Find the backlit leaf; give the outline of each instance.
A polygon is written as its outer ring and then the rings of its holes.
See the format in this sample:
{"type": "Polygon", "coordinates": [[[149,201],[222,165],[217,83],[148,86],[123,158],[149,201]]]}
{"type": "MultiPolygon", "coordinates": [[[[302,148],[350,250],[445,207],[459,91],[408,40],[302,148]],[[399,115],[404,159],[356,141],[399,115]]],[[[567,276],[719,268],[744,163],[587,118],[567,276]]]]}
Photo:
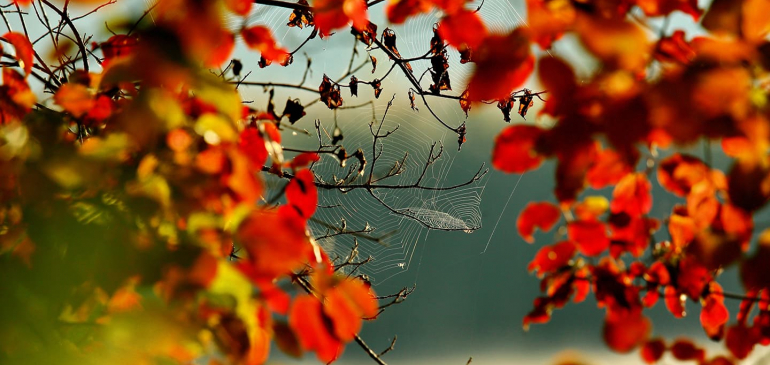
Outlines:
{"type": "Polygon", "coordinates": [[[24,34],[15,32],[7,32],[2,37],[14,46],[16,54],[15,56],[21,68],[25,70],[25,75],[29,75],[31,72],[33,64],[33,56],[34,52],[33,47],[28,38],[24,34]]]}
{"type": "Polygon", "coordinates": [[[561,214],[560,210],[553,204],[546,202],[533,203],[528,204],[520,214],[516,223],[519,234],[529,243],[534,243],[533,235],[535,228],[539,228],[544,231],[550,230],[559,219],[561,214]]]}
{"type": "Polygon", "coordinates": [[[543,160],[543,156],[537,154],[535,149],[539,138],[545,133],[542,129],[536,126],[518,125],[514,125],[506,128],[497,136],[492,156],[492,162],[495,168],[504,172],[511,173],[522,173],[539,167],[543,160]]]}

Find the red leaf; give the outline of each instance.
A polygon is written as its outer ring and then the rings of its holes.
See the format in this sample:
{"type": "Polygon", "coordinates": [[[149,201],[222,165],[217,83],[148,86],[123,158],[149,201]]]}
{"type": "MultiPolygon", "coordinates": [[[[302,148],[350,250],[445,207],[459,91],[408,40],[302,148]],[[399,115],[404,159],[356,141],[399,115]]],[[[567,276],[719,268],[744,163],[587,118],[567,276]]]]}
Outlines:
{"type": "Polygon", "coordinates": [[[588,279],[589,271],[587,267],[583,267],[575,273],[575,280],[573,284],[573,287],[575,291],[573,298],[573,302],[578,303],[582,302],[586,299],[590,289],[590,282],[588,279]]]}
{"type": "Polygon", "coordinates": [[[757,251],[753,256],[741,262],[740,271],[742,284],[749,290],[757,290],[770,287],[770,265],[766,264],[770,261],[770,230],[764,230],[759,236],[757,241],[757,251]]]}
{"type": "Polygon", "coordinates": [[[294,178],[290,181],[286,188],[286,198],[288,202],[301,217],[306,220],[310,218],[315,212],[317,205],[317,191],[315,186],[313,173],[306,169],[298,170],[294,178]]]}
{"type": "Polygon", "coordinates": [[[378,311],[377,303],[371,291],[360,280],[356,279],[346,278],[335,286],[325,292],[324,312],[328,315],[333,324],[334,332],[337,338],[344,342],[351,341],[361,328],[362,322],[362,318],[374,317],[378,311]]]}
{"type": "Polygon", "coordinates": [[[605,224],[599,221],[591,220],[572,221],[568,226],[568,237],[577,244],[581,253],[587,256],[597,256],[609,247],[610,242],[607,236],[605,224]]]}
{"type": "Polygon", "coordinates": [[[727,309],[723,302],[724,301],[722,295],[716,295],[712,294],[706,298],[701,311],[700,318],[701,323],[707,335],[713,340],[720,340],[724,331],[724,326],[730,317],[727,309]]]}
{"type": "Polygon", "coordinates": [[[16,57],[20,67],[24,69],[25,75],[29,75],[31,72],[33,64],[33,53],[34,55],[33,47],[28,38],[24,34],[15,32],[8,32],[2,37],[15,47],[16,57]]]}
{"type": "Polygon", "coordinates": [[[636,0],[636,5],[643,10],[647,16],[664,16],[678,10],[690,15],[691,15],[694,21],[698,22],[702,12],[698,7],[697,0],[688,0],[684,1],[680,0],[636,0]]]}
{"type": "Polygon", "coordinates": [[[303,221],[297,218],[297,214],[290,215],[282,213],[282,209],[277,210],[257,210],[244,220],[238,229],[236,237],[248,254],[248,261],[242,261],[242,269],[249,272],[249,276],[255,279],[260,278],[270,280],[302,268],[314,254],[313,247],[305,233],[305,226],[303,221]]]}
{"type": "Polygon", "coordinates": [[[595,161],[587,172],[586,177],[592,188],[597,189],[601,189],[607,186],[615,184],[632,171],[628,165],[615,150],[607,148],[598,152],[596,156],[595,161]]]}
{"type": "Polygon", "coordinates": [[[241,31],[241,35],[248,47],[261,53],[261,55],[266,61],[283,63],[287,60],[289,56],[288,52],[284,48],[278,47],[270,29],[264,26],[252,26],[241,31]]]}
{"type": "Polygon", "coordinates": [[[677,280],[677,285],[680,291],[686,294],[691,298],[695,299],[699,298],[706,284],[712,280],[712,278],[707,268],[701,263],[691,256],[687,256],[679,262],[679,274],[677,280]]]}
{"type": "Polygon", "coordinates": [[[669,37],[663,37],[658,42],[655,57],[657,60],[665,62],[677,62],[684,65],[688,64],[696,57],[696,53],[688,42],[684,39],[685,33],[683,30],[677,30],[669,37]]]}
{"type": "Polygon", "coordinates": [[[692,342],[688,340],[684,340],[680,339],[675,342],[671,347],[671,352],[674,357],[679,360],[684,361],[692,360],[701,361],[705,358],[705,351],[695,346],[692,342]]]}
{"type": "Polygon", "coordinates": [[[265,146],[265,142],[257,128],[247,127],[239,135],[238,147],[250,160],[254,169],[261,169],[267,160],[268,154],[267,150],[265,146]]]}
{"type": "Polygon", "coordinates": [[[387,3],[385,11],[389,22],[395,24],[401,24],[405,22],[407,18],[415,15],[429,12],[433,7],[431,0],[392,0],[387,3]]]}
{"type": "Polygon", "coordinates": [[[244,16],[248,15],[254,2],[253,0],[224,0],[225,4],[229,10],[239,15],[244,16]]]}
{"type": "Polygon", "coordinates": [[[301,347],[305,350],[311,350],[316,351],[319,360],[325,363],[329,363],[335,360],[341,353],[343,349],[341,342],[332,336],[326,324],[323,316],[321,303],[315,297],[308,295],[301,295],[296,297],[289,313],[289,325],[299,340],[301,347]]]}
{"type": "Polygon", "coordinates": [[[683,197],[688,194],[693,186],[698,183],[709,177],[709,169],[701,160],[696,157],[677,153],[665,159],[661,162],[657,171],[657,178],[660,185],[669,191],[679,196],[683,197]]]}
{"type": "Polygon", "coordinates": [[[205,61],[205,65],[211,67],[219,67],[225,62],[229,60],[235,46],[235,35],[225,30],[221,30],[219,41],[207,56],[205,61]]]}
{"type": "Polygon", "coordinates": [[[725,345],[736,358],[741,359],[745,359],[751,352],[756,343],[759,341],[759,334],[756,327],[748,327],[742,323],[737,323],[727,329],[725,341],[725,345]]]}
{"type": "Polygon", "coordinates": [[[547,202],[533,203],[528,204],[521,213],[517,220],[517,226],[519,234],[529,243],[533,243],[534,239],[532,236],[535,228],[539,228],[544,231],[550,230],[556,222],[558,222],[561,212],[556,206],[547,202]]]}
{"type": "Polygon", "coordinates": [[[322,36],[330,35],[333,30],[345,27],[352,21],[354,27],[360,31],[366,29],[368,22],[367,8],[365,0],[317,0],[314,4],[315,12],[314,17],[316,25],[322,36]]]}
{"type": "Polygon", "coordinates": [[[523,328],[526,332],[529,328],[529,325],[533,323],[537,324],[540,323],[546,323],[550,320],[552,311],[553,305],[548,297],[539,297],[534,300],[534,306],[533,310],[526,315],[523,319],[523,328]]]}
{"type": "Polygon", "coordinates": [[[487,30],[483,22],[476,12],[463,9],[453,14],[445,16],[441,21],[438,28],[439,36],[457,49],[468,47],[474,49],[479,46],[487,35],[487,30]]]}
{"type": "Polygon", "coordinates": [[[728,192],[731,204],[742,209],[747,212],[753,212],[765,206],[770,198],[770,168],[761,163],[754,162],[750,163],[743,163],[736,161],[730,171],[728,184],[729,188],[728,192]]]}
{"type": "Polygon", "coordinates": [[[198,256],[188,275],[188,280],[203,287],[208,287],[215,278],[218,271],[218,263],[216,257],[215,257],[208,253],[205,252],[198,256]]]}
{"type": "Polygon", "coordinates": [[[544,158],[536,153],[535,148],[539,138],[543,135],[544,131],[540,128],[535,126],[519,125],[514,125],[506,128],[496,138],[492,159],[493,166],[499,170],[509,173],[522,173],[537,168],[544,158]]]}
{"type": "MultiPolygon", "coordinates": [[[[555,148],[557,152],[558,163],[556,170],[556,183],[555,194],[557,199],[563,204],[571,204],[575,200],[578,193],[585,187],[586,178],[586,173],[594,161],[599,144],[592,141],[580,141],[580,137],[570,141],[568,146],[558,142],[561,138],[567,136],[558,134],[573,132],[562,130],[555,133],[553,128],[547,138],[550,145],[549,148],[555,148]]],[[[575,132],[581,132],[577,130],[575,132]]]]}
{"type": "Polygon", "coordinates": [[[137,48],[138,40],[135,36],[123,35],[114,35],[105,42],[101,43],[100,45],[104,58],[102,65],[104,69],[113,59],[130,55],[134,53],[137,48]]]}
{"type": "Polygon", "coordinates": [[[297,169],[306,167],[311,164],[320,160],[320,156],[318,154],[310,152],[306,152],[298,155],[293,158],[289,165],[293,169],[297,169]]]}
{"type": "Polygon", "coordinates": [[[641,350],[641,356],[644,361],[649,364],[655,363],[660,360],[663,354],[666,349],[666,346],[662,339],[654,339],[646,342],[641,350]]]}
{"type": "Polygon", "coordinates": [[[571,2],[559,1],[535,0],[527,0],[528,25],[532,28],[533,39],[543,50],[550,49],[553,42],[561,38],[565,31],[572,26],[576,18],[576,11],[571,2]]]}
{"type": "Polygon", "coordinates": [[[651,327],[651,323],[649,319],[643,315],[641,309],[635,309],[631,310],[609,311],[605,319],[603,331],[603,336],[605,341],[610,348],[617,352],[628,352],[640,345],[648,338],[651,327]]]}
{"type": "Polygon", "coordinates": [[[491,35],[485,38],[478,49],[474,49],[473,59],[476,64],[476,69],[469,83],[468,89],[470,100],[474,101],[507,99],[511,92],[522,86],[534,69],[534,57],[530,51],[529,36],[524,28],[517,28],[507,35],[491,35]]]}
{"type": "Polygon", "coordinates": [[[95,100],[85,85],[71,83],[67,83],[60,87],[54,96],[54,101],[66,111],[75,117],[78,118],[86,114],[95,104],[95,100]]]}
{"type": "Polygon", "coordinates": [[[645,280],[662,286],[669,285],[670,281],[670,275],[667,268],[664,263],[660,261],[656,261],[649,267],[647,271],[644,275],[645,280]]]}
{"type": "Polygon", "coordinates": [[[666,286],[664,293],[664,299],[667,309],[673,314],[675,318],[682,318],[685,314],[685,298],[678,292],[674,286],[666,286]]]}
{"type": "Polygon", "coordinates": [[[538,251],[534,258],[530,263],[528,267],[528,271],[537,271],[539,276],[549,273],[551,273],[567,265],[570,260],[574,257],[576,250],[575,244],[570,241],[562,241],[562,242],[549,246],[545,246],[538,251]]]}
{"type": "Polygon", "coordinates": [[[632,216],[638,216],[648,213],[652,206],[651,184],[643,173],[628,174],[616,185],[613,194],[613,199],[611,205],[611,211],[614,213],[624,212],[632,216]]]}

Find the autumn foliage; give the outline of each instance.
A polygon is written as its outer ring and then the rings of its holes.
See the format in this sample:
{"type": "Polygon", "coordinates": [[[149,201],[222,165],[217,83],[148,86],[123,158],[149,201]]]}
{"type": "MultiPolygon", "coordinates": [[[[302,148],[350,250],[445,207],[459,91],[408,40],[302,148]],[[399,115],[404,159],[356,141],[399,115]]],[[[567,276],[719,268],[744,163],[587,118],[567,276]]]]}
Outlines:
{"type": "Polygon", "coordinates": [[[552,310],[564,307],[570,301],[581,302],[589,290],[605,313],[604,340],[614,351],[625,352],[640,348],[643,361],[654,364],[668,351],[679,361],[694,360],[702,364],[728,364],[747,357],[755,346],[769,344],[767,285],[763,261],[768,232],[756,233],[753,216],[768,203],[768,110],[766,106],[770,20],[766,1],[713,1],[708,9],[699,9],[695,1],[644,1],[617,3],[528,0],[531,40],[544,50],[569,32],[577,36],[586,50],[599,60],[603,66],[588,78],[580,79],[569,63],[558,57],[541,57],[536,73],[549,95],[540,114],[557,120],[552,127],[511,125],[498,136],[493,153],[494,166],[508,173],[523,173],[537,168],[546,160],[556,161],[556,203],[532,202],[521,213],[516,224],[522,237],[532,243],[534,227],[548,231],[561,221],[567,235],[540,249],[528,268],[540,276],[543,296],[535,300],[533,311],[524,318],[524,326],[550,321],[552,310]],[[644,310],[663,304],[676,319],[695,311],[708,338],[724,342],[729,353],[709,358],[701,347],[684,338],[671,342],[654,337],[654,329],[644,310]],[[681,30],[662,29],[658,39],[643,28],[647,23],[633,13],[639,8],[649,18],[666,16],[675,11],[686,12],[709,33],[690,38],[681,30]],[[718,145],[731,162],[727,171],[718,169],[710,153],[702,157],[676,151],[693,144],[718,145]],[[745,293],[726,293],[718,281],[723,270],[733,268],[739,270],[745,293]],[[678,203],[662,216],[652,216],[654,203],[674,197],[678,203]],[[740,312],[729,312],[724,301],[741,300],[740,312]],[[660,186],[672,195],[652,197],[653,184],[660,186]],[[611,196],[588,191],[611,188],[611,196]]]}
{"type": "MultiPolygon", "coordinates": [[[[27,22],[45,6],[71,34],[59,42],[62,31],[48,28],[55,45],[54,61],[45,61],[26,31],[8,29],[1,39],[0,140],[0,359],[4,363],[148,363],[158,361],[186,363],[203,356],[213,356],[211,363],[260,364],[268,360],[271,344],[293,357],[311,351],[325,364],[339,358],[346,344],[358,338],[363,321],[376,318],[382,309],[367,279],[338,270],[352,261],[328,256],[307,229],[318,207],[318,180],[310,168],[322,158],[355,159],[361,176],[367,163],[364,153],[335,149],[334,156],[284,150],[281,134],[308,114],[298,99],[289,99],[279,114],[271,90],[267,107],[245,103],[236,87],[244,85],[243,64],[232,55],[240,42],[259,58],[258,67],[289,67],[299,49],[286,49],[267,25],[248,22],[257,6],[287,7],[287,26],[308,36],[304,43],[349,36],[367,47],[367,65],[386,64],[412,85],[403,92],[416,112],[418,100],[430,110],[430,98],[453,98],[464,112],[494,103],[510,123],[512,110],[524,118],[532,106],[541,104],[536,123],[510,124],[495,139],[491,163],[502,172],[521,174],[555,162],[555,202],[530,202],[515,222],[520,234],[530,244],[544,239],[541,233],[561,227],[553,241],[542,245],[527,268],[541,280],[542,293],[522,322],[525,328],[550,321],[554,309],[592,297],[605,314],[602,339],[617,352],[639,351],[643,361],[654,364],[667,353],[677,360],[729,365],[749,356],[756,346],[770,344],[770,231],[759,232],[753,219],[770,201],[770,109],[767,96],[770,85],[770,5],[764,0],[715,0],[704,10],[693,0],[576,1],[570,0],[527,0],[527,25],[502,33],[491,32],[475,8],[460,0],[387,0],[324,0],[291,2],[160,0],[133,22],[115,29],[108,39],[90,39],[78,34],[65,2],[17,0],[1,4],[27,22]],[[713,356],[691,340],[658,338],[646,310],[664,305],[675,319],[696,312],[707,336],[726,345],[727,353],[713,356]],[[425,34],[425,55],[401,55],[396,30],[370,22],[370,12],[383,11],[390,25],[436,10],[441,14],[431,34],[425,34]],[[587,76],[578,76],[573,63],[546,52],[571,34],[601,66],[587,76]],[[651,27],[650,20],[684,12],[706,31],[695,37],[681,30],[651,27]],[[466,86],[451,83],[447,49],[452,47],[474,70],[466,86]],[[723,171],[709,154],[700,157],[678,149],[699,144],[719,146],[731,165],[723,171]],[[718,282],[724,269],[738,270],[744,292],[728,293],[718,282]],[[430,61],[427,88],[409,62],[430,61]],[[285,182],[276,196],[265,187],[268,173],[285,182]],[[678,202],[668,212],[653,209],[662,198],[678,202]],[[542,86],[541,91],[522,88],[533,74],[542,86]],[[236,28],[223,22],[224,14],[243,21],[236,28]],[[727,300],[740,300],[738,312],[727,311],[727,300]],[[652,196],[658,185],[669,195],[652,196]]],[[[313,82],[322,107],[341,110],[366,84],[378,99],[383,89],[381,78],[367,81],[348,72],[345,81],[319,75],[313,82]]],[[[467,141],[465,121],[444,121],[434,114],[436,121],[456,135],[459,148],[467,141]]],[[[75,5],[101,9],[105,2],[81,0],[75,5]]],[[[272,89],[274,80],[261,80],[253,84],[272,89]]]]}

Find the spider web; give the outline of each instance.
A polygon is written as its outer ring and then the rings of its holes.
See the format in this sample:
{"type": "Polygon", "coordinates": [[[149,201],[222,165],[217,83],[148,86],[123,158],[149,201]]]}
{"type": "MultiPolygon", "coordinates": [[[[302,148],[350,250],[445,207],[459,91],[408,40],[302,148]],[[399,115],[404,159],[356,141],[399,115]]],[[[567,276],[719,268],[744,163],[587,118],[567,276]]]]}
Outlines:
{"type": "MultiPolygon", "coordinates": [[[[409,269],[417,245],[424,240],[431,229],[471,232],[481,227],[480,201],[486,181],[483,177],[465,186],[447,190],[431,190],[415,188],[390,189],[386,188],[346,190],[343,184],[339,189],[319,189],[319,207],[309,227],[318,242],[332,258],[347,259],[357,241],[357,257],[351,261],[358,262],[371,257],[371,261],[357,268],[350,266],[347,271],[366,274],[377,285],[409,269]],[[359,234],[339,234],[343,225],[346,231],[359,234]]],[[[457,152],[444,147],[441,157],[425,169],[429,156],[438,154],[445,139],[455,143],[456,135],[442,127],[434,120],[409,109],[407,101],[397,99],[383,120],[382,131],[396,130],[390,135],[378,142],[376,152],[378,156],[373,173],[374,179],[384,176],[395,167],[403,169],[400,174],[377,181],[375,185],[401,186],[415,184],[419,179],[421,187],[442,188],[470,181],[476,171],[466,170],[461,174],[452,166],[457,152]]],[[[349,151],[362,148],[367,162],[365,173],[352,180],[346,180],[348,186],[367,183],[370,165],[373,161],[372,136],[368,122],[372,120],[372,109],[345,110],[337,124],[345,136],[342,143],[349,151]]],[[[357,176],[358,162],[353,162],[342,168],[336,159],[324,154],[321,161],[312,167],[318,181],[331,184],[354,171],[353,176],[357,176]]],[[[375,105],[374,114],[380,117],[385,113],[386,105],[375,105]]],[[[372,126],[375,131],[379,124],[379,120],[372,126]]]]}
{"type": "MultiPolygon", "coordinates": [[[[426,240],[431,229],[472,232],[481,227],[481,197],[488,178],[484,177],[465,186],[450,190],[404,189],[319,189],[319,207],[309,226],[311,233],[332,259],[347,259],[355,246],[357,255],[353,263],[372,258],[363,266],[350,265],[343,269],[355,274],[365,273],[376,286],[410,269],[418,245],[426,240]]],[[[401,173],[375,183],[394,186],[413,184],[419,180],[421,186],[436,188],[452,186],[470,181],[483,161],[480,157],[478,166],[453,166],[456,154],[457,136],[435,120],[416,97],[417,111],[411,110],[406,93],[409,85],[397,69],[383,81],[383,95],[370,106],[332,114],[316,107],[307,110],[306,120],[320,119],[323,141],[328,144],[336,124],[341,130],[344,138],[341,143],[350,155],[360,147],[368,164],[375,160],[373,153],[379,154],[372,176],[383,176],[393,169],[402,169],[401,173]],[[381,133],[395,130],[391,135],[378,141],[375,152],[372,147],[371,121],[375,132],[382,120],[381,133]],[[443,148],[442,156],[425,171],[424,177],[420,178],[426,161],[443,148]],[[395,93],[394,105],[385,114],[387,101],[395,93]]],[[[324,41],[313,40],[305,46],[314,57],[309,80],[318,80],[320,71],[329,75],[342,74],[350,58],[352,37],[342,32],[324,41]],[[324,47],[320,55],[315,47],[324,47]]],[[[391,26],[397,34],[397,44],[404,58],[422,55],[428,50],[435,23],[440,20],[441,12],[435,11],[412,18],[403,26],[391,26]]],[[[286,27],[289,10],[272,7],[258,7],[248,23],[265,25],[273,29],[277,39],[289,49],[303,41],[309,31],[286,27]]],[[[486,1],[479,12],[491,32],[508,32],[523,21],[513,5],[506,1],[486,1]]],[[[350,158],[344,168],[327,153],[312,168],[319,182],[334,184],[359,166],[350,158]]],[[[456,101],[429,97],[430,109],[451,126],[458,126],[467,119],[456,101]]],[[[473,66],[460,64],[459,52],[448,47],[449,72],[454,88],[453,94],[460,94],[472,74],[473,66]]],[[[361,78],[371,79],[382,76],[391,65],[386,56],[379,51],[371,51],[381,61],[376,73],[369,74],[370,66],[354,74],[361,78]]],[[[428,60],[410,62],[418,79],[431,64],[428,60]]],[[[366,85],[361,85],[361,100],[345,97],[346,106],[367,100],[371,94],[366,85]]],[[[367,164],[363,175],[354,180],[347,179],[347,184],[358,185],[367,183],[369,168],[367,164]]],[[[355,65],[368,57],[363,46],[359,44],[355,65]]],[[[303,147],[316,148],[318,141],[313,138],[304,138],[303,147]]],[[[270,177],[269,185],[276,189],[286,183],[270,177]]],[[[382,24],[382,31],[387,22],[373,19],[377,23],[382,24]]],[[[422,85],[426,90],[429,81],[423,80],[422,85]]],[[[294,64],[295,79],[299,67],[294,64]]],[[[467,7],[477,7],[478,2],[467,7]]]]}

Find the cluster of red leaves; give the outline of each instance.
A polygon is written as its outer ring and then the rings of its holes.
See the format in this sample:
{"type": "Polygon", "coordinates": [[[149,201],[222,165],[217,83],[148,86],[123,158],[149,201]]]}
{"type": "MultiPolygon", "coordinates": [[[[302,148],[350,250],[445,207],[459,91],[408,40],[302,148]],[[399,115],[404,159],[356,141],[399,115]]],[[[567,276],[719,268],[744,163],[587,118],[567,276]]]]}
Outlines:
{"type": "MultiPolygon", "coordinates": [[[[335,272],[333,264],[309,233],[307,223],[317,208],[316,180],[307,167],[321,158],[313,152],[285,158],[281,145],[280,121],[285,115],[292,124],[306,114],[300,102],[288,99],[282,115],[275,113],[272,95],[266,112],[245,108],[233,86],[200,76],[207,73],[197,67],[216,67],[229,60],[237,37],[222,22],[222,8],[244,18],[250,14],[254,1],[222,0],[222,5],[209,1],[163,0],[154,7],[154,27],[131,34],[118,34],[92,47],[102,51],[102,72],[71,71],[54,90],[53,102],[59,110],[55,133],[36,127],[35,133],[44,133],[39,155],[60,155],[64,168],[45,163],[24,169],[23,153],[4,147],[1,202],[4,225],[9,201],[17,211],[20,191],[36,206],[66,207],[85,197],[116,195],[130,202],[120,208],[134,229],[126,238],[126,250],[140,254],[161,252],[175,258],[151,268],[138,268],[126,278],[117,269],[104,277],[119,277],[117,286],[106,286],[98,277],[83,285],[99,299],[80,305],[62,315],[75,323],[95,318],[107,326],[112,319],[153,309],[143,307],[144,296],[155,296],[169,308],[183,309],[184,329],[200,339],[202,348],[209,347],[212,335],[224,356],[236,363],[257,364],[266,362],[273,340],[285,353],[295,356],[314,351],[325,364],[334,361],[362,328],[362,321],[378,316],[377,298],[367,282],[335,272]],[[286,179],[283,205],[268,204],[262,174],[264,170],[286,179]],[[19,187],[18,181],[48,184],[45,191],[32,193],[19,187]],[[185,262],[175,251],[194,252],[192,263],[185,262]],[[290,279],[301,283],[302,293],[292,295],[290,279]],[[139,293],[138,286],[151,289],[139,293]]],[[[33,71],[33,46],[25,35],[11,32],[2,36],[4,43],[12,45],[16,64],[4,64],[0,96],[0,120],[4,133],[33,130],[22,125],[37,100],[26,80],[33,71]]],[[[368,23],[364,0],[316,2],[313,14],[298,11],[299,25],[316,25],[323,35],[348,23],[360,28],[368,23]]],[[[17,254],[29,270],[44,270],[43,259],[53,253],[35,256],[36,248],[48,249],[43,242],[39,246],[23,232],[28,223],[15,212],[7,219],[21,230],[1,237],[0,249],[17,254]]],[[[253,24],[237,31],[248,47],[259,52],[263,63],[291,63],[290,53],[277,44],[269,28],[253,24]]],[[[180,348],[181,339],[170,348],[137,350],[142,353],[188,363],[201,354],[180,348]]],[[[335,93],[328,102],[341,104],[338,85],[335,93]]],[[[24,134],[12,143],[27,143],[24,134]]],[[[55,311],[66,306],[57,302],[55,311]]]]}
{"type": "MultiPolygon", "coordinates": [[[[26,80],[32,69],[33,65],[33,50],[32,45],[25,35],[20,33],[10,32],[3,35],[2,38],[14,47],[16,62],[24,71],[23,75],[12,68],[8,67],[3,67],[2,72],[2,85],[0,85],[0,124],[4,124],[16,120],[20,120],[29,112],[36,101],[36,97],[30,88],[26,80]]],[[[2,45],[0,42],[0,52],[3,52],[2,45]]]]}
{"type": "MultiPolygon", "coordinates": [[[[540,277],[543,295],[534,301],[534,308],[524,319],[524,324],[549,322],[552,309],[583,300],[592,291],[600,308],[605,308],[604,338],[609,347],[623,353],[641,346],[645,362],[656,362],[667,349],[679,360],[695,360],[702,364],[730,364],[747,356],[756,344],[768,344],[767,296],[770,261],[766,233],[756,238],[752,215],[769,202],[770,112],[763,101],[769,89],[761,81],[770,75],[767,37],[770,27],[766,4],[758,1],[714,1],[700,22],[712,34],[687,40],[681,30],[651,43],[645,31],[625,16],[636,5],[650,18],[682,10],[698,21],[703,13],[694,1],[637,1],[618,3],[594,1],[528,0],[529,35],[514,44],[523,43],[520,61],[529,51],[529,39],[545,49],[567,32],[573,32],[592,55],[602,62],[601,71],[579,84],[570,65],[557,57],[544,57],[537,62],[538,75],[549,96],[541,113],[558,119],[552,128],[527,125],[508,126],[497,138],[493,152],[493,166],[507,173],[523,173],[538,168],[546,159],[556,160],[556,205],[547,202],[529,203],[516,221],[521,236],[532,244],[534,229],[550,230],[565,216],[566,236],[540,249],[528,267],[540,277]],[[704,351],[681,339],[668,348],[662,340],[649,340],[653,325],[643,312],[661,299],[674,317],[684,317],[687,298],[701,304],[700,320],[707,335],[714,340],[723,340],[731,355],[707,359],[704,351]],[[734,159],[727,174],[694,156],[677,153],[658,159],[656,149],[689,144],[703,139],[719,141],[725,154],[734,159]],[[747,294],[732,326],[723,290],[716,280],[723,268],[738,266],[747,294]],[[663,219],[651,218],[653,175],[657,183],[680,200],[663,219]],[[586,187],[600,189],[613,186],[611,200],[599,195],[578,199],[586,187]],[[661,67],[660,75],[645,75],[653,61],[661,67]],[[755,304],[761,309],[750,325],[749,313],[755,304]],[[752,240],[759,241],[757,252],[748,255],[752,240]],[[670,238],[661,242],[654,234],[663,230],[670,238]],[[643,156],[648,166],[637,171],[643,156]]],[[[472,55],[479,68],[470,85],[483,73],[479,49],[472,55]]],[[[507,91],[499,90],[480,99],[499,97],[507,91]]],[[[501,109],[509,111],[513,107],[502,103],[501,109]]]]}

